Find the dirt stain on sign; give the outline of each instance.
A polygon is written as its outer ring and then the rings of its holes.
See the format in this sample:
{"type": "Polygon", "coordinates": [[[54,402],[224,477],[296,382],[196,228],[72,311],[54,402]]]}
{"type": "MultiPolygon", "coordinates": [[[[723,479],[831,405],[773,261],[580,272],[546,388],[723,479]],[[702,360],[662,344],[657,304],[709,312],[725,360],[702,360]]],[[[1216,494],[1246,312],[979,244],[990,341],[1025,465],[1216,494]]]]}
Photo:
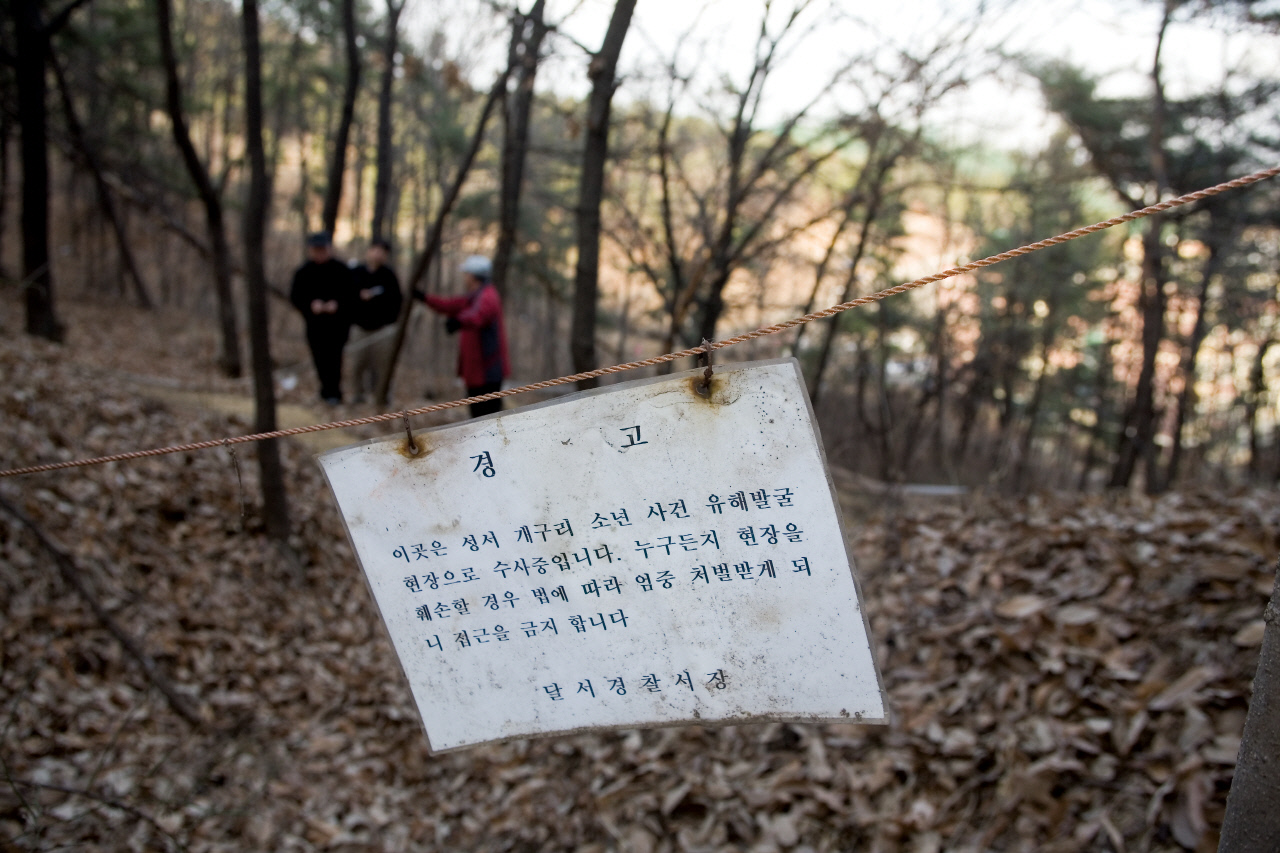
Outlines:
{"type": "Polygon", "coordinates": [[[428,440],[428,434],[414,435],[412,437],[412,444],[409,437],[394,443],[395,453],[409,460],[418,461],[425,459],[435,450],[428,440]]]}

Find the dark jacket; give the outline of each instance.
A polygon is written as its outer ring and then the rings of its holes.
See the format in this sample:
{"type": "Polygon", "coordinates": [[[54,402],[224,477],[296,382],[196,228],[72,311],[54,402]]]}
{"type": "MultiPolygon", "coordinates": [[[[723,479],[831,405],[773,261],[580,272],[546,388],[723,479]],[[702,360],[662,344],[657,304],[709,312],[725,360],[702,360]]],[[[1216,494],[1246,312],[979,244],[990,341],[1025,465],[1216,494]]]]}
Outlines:
{"type": "Polygon", "coordinates": [[[425,302],[435,311],[456,318],[460,323],[458,373],[468,387],[476,387],[500,381],[510,375],[507,346],[503,323],[501,302],[497,289],[490,283],[486,283],[471,295],[452,297],[425,295],[425,302]]]}
{"type": "Polygon", "coordinates": [[[387,266],[381,266],[375,271],[362,264],[353,271],[353,288],[356,299],[355,324],[368,331],[374,331],[396,321],[402,306],[402,291],[396,274],[387,266]],[[372,299],[367,300],[362,299],[360,293],[365,290],[373,291],[372,299]]]}
{"type": "Polygon", "coordinates": [[[307,261],[294,274],[289,299],[306,320],[308,336],[312,338],[338,339],[345,342],[353,317],[358,296],[353,290],[351,270],[343,263],[332,258],[322,263],[307,261]],[[311,302],[318,299],[323,301],[336,300],[339,306],[336,314],[312,314],[311,302]]]}

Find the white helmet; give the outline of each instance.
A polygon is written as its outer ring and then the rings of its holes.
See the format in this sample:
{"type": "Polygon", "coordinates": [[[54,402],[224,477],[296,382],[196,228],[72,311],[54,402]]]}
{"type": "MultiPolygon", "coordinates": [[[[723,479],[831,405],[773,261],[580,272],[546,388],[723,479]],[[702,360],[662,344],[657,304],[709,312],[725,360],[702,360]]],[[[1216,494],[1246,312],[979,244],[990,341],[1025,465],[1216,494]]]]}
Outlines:
{"type": "Polygon", "coordinates": [[[460,266],[459,271],[463,273],[469,274],[485,281],[491,280],[492,276],[492,264],[489,258],[481,255],[473,255],[466,258],[460,266]]]}

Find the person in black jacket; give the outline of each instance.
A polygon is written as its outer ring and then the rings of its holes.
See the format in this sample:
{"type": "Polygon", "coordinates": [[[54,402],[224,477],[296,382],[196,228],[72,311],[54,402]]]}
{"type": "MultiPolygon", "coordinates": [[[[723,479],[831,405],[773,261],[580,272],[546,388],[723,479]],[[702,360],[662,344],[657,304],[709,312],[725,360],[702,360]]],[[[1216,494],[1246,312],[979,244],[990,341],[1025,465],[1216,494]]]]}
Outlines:
{"type": "MultiPolygon", "coordinates": [[[[395,273],[387,264],[391,248],[388,240],[378,239],[371,243],[366,252],[366,262],[353,270],[353,283],[357,297],[350,346],[351,362],[357,403],[372,397],[377,393],[394,342],[395,324],[401,309],[403,298],[399,280],[395,273]]],[[[387,400],[381,399],[373,402],[385,405],[387,400]]]]}
{"type": "Polygon", "coordinates": [[[320,396],[329,405],[339,405],[342,401],[341,383],[343,350],[348,338],[355,302],[351,273],[347,266],[332,256],[330,235],[326,232],[316,232],[307,238],[307,261],[294,273],[289,299],[305,319],[307,338],[320,384],[320,396]]]}

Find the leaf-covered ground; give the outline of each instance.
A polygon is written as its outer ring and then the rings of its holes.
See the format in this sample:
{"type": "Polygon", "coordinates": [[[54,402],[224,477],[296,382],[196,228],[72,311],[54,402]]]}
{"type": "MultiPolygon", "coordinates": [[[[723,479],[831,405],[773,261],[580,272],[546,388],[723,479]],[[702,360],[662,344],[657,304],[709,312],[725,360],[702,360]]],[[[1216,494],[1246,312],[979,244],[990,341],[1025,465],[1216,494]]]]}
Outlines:
{"type": "MultiPolygon", "coordinates": [[[[227,850],[937,851],[1214,850],[1239,743],[1280,531],[1280,501],[1274,491],[1180,493],[1161,498],[1054,496],[899,504],[849,493],[848,520],[894,722],[888,727],[780,725],[662,729],[525,741],[430,757],[405,684],[319,472],[302,445],[284,445],[300,566],[281,558],[259,531],[253,450],[238,452],[249,513],[242,520],[235,468],[223,450],[0,481],[0,497],[22,509],[70,554],[102,603],[206,718],[199,728],[178,716],[24,528],[0,511],[0,846],[20,850],[227,850]]],[[[243,432],[248,424],[216,413],[166,409],[106,370],[183,377],[178,352],[122,352],[123,341],[104,334],[64,349],[20,337],[12,313],[0,329],[0,467],[243,432]]]]}

